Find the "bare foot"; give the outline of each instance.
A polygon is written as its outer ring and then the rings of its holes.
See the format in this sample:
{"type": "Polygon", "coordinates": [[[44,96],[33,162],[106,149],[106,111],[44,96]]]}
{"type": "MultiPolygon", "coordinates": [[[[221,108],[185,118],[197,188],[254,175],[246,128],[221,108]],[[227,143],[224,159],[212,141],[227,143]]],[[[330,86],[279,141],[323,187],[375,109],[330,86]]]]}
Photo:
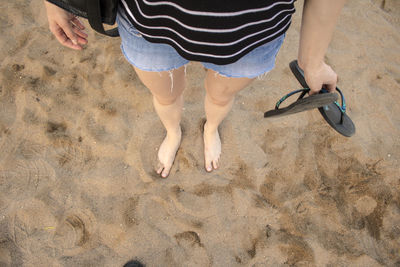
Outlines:
{"type": "Polygon", "coordinates": [[[164,178],[168,176],[172,166],[178,149],[181,141],[181,129],[179,128],[176,133],[172,134],[168,133],[160,146],[158,153],[159,165],[157,172],[160,175],[164,178]]]}
{"type": "Polygon", "coordinates": [[[219,160],[221,152],[221,144],[220,137],[218,131],[218,129],[214,130],[210,130],[207,126],[207,121],[204,126],[204,131],[203,135],[204,141],[205,167],[208,172],[210,172],[214,169],[217,169],[219,166],[219,160]]]}

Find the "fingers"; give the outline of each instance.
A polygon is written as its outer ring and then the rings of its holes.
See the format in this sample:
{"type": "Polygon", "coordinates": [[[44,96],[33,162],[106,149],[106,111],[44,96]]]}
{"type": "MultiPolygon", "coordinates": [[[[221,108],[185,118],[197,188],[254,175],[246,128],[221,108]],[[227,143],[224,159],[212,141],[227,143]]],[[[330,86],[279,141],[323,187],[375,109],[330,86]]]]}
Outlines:
{"type": "Polygon", "coordinates": [[[308,82],[308,84],[310,88],[309,95],[313,95],[319,93],[319,92],[322,88],[323,85],[322,82],[317,81],[315,82],[308,82]]]}
{"type": "Polygon", "coordinates": [[[331,79],[330,83],[326,84],[326,89],[330,92],[335,92],[337,84],[338,78],[337,74],[332,70],[333,74],[332,77],[332,81],[331,79]]]}
{"type": "Polygon", "coordinates": [[[310,95],[318,94],[321,89],[323,88],[327,89],[330,93],[335,92],[336,88],[336,82],[330,82],[332,83],[321,84],[323,83],[318,83],[318,85],[310,86],[309,96],[310,95]]]}
{"type": "Polygon", "coordinates": [[[72,29],[75,34],[83,38],[87,38],[89,36],[86,33],[76,26],[74,25],[72,25],[72,29]]]}
{"type": "Polygon", "coordinates": [[[68,22],[64,21],[63,23],[59,25],[62,29],[67,37],[71,40],[74,45],[78,45],[78,37],[75,33],[73,29],[73,25],[72,25],[68,22]]]}
{"type": "Polygon", "coordinates": [[[333,84],[329,84],[325,85],[325,86],[328,91],[332,93],[333,92],[335,92],[336,88],[336,83],[331,83],[333,84]]]}
{"type": "Polygon", "coordinates": [[[315,94],[319,93],[319,90],[313,90],[310,88],[309,94],[310,96],[315,94]]]}
{"type": "Polygon", "coordinates": [[[75,17],[71,20],[80,30],[84,30],[85,28],[85,27],[81,21],[76,17],[75,17]]]}
{"type": "Polygon", "coordinates": [[[53,34],[54,34],[56,38],[61,44],[65,46],[76,50],[80,50],[82,49],[81,45],[86,44],[88,43],[87,39],[85,39],[89,36],[85,33],[77,26],[66,23],[62,26],[56,25],[58,24],[52,25],[51,25],[50,29],[53,34]]]}
{"type": "Polygon", "coordinates": [[[305,71],[305,75],[306,81],[310,88],[310,90],[309,95],[313,95],[316,94],[323,88],[327,89],[330,92],[334,92],[336,88],[337,80],[337,75],[330,66],[324,63],[319,67],[314,69],[309,69],[305,71]]]}
{"type": "Polygon", "coordinates": [[[63,45],[70,48],[77,50],[81,50],[82,48],[80,45],[76,44],[74,44],[71,40],[65,33],[63,29],[59,27],[55,28],[57,29],[52,28],[54,29],[51,28],[52,33],[53,33],[58,41],[63,45]]]}
{"type": "Polygon", "coordinates": [[[87,39],[85,39],[89,36],[87,34],[77,27],[78,26],[73,25],[73,30],[76,35],[77,35],[77,39],[79,44],[87,44],[87,39]]]}

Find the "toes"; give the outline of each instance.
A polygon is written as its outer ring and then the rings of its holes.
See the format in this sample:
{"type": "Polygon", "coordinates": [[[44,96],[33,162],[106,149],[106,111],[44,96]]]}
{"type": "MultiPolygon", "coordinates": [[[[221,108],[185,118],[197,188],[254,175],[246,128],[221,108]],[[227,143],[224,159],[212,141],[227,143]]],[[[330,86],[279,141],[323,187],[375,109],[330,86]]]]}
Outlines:
{"type": "Polygon", "coordinates": [[[218,160],[213,160],[212,163],[214,169],[217,169],[219,166],[218,160]]]}
{"type": "Polygon", "coordinates": [[[211,172],[213,168],[212,169],[211,161],[207,161],[206,159],[205,166],[207,172],[211,172]]]}
{"type": "Polygon", "coordinates": [[[169,175],[170,170],[172,166],[172,165],[170,166],[165,166],[161,174],[162,177],[165,178],[169,175]]]}
{"type": "Polygon", "coordinates": [[[163,167],[159,169],[158,168],[157,173],[158,175],[162,175],[162,173],[164,169],[164,167],[163,167]]]}
{"type": "Polygon", "coordinates": [[[220,168],[219,167],[219,162],[218,158],[217,160],[207,160],[206,158],[205,163],[205,167],[207,172],[211,172],[212,170],[220,168]]]}
{"type": "Polygon", "coordinates": [[[158,164],[157,171],[156,169],[157,174],[161,176],[162,178],[166,178],[169,174],[172,167],[172,164],[167,165],[163,164],[160,161],[158,164]]]}
{"type": "Polygon", "coordinates": [[[157,174],[161,175],[162,172],[164,168],[163,164],[159,163],[158,164],[157,171],[156,169],[157,174]]]}

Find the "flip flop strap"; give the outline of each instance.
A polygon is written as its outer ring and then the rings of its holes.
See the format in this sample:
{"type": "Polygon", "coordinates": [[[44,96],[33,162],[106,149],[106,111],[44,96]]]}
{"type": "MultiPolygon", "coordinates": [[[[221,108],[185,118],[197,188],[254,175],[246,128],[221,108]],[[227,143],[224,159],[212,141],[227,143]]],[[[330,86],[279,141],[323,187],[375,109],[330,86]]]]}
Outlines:
{"type": "MultiPolygon", "coordinates": [[[[345,113],[346,111],[346,104],[344,96],[341,90],[337,87],[336,86],[336,91],[338,91],[341,97],[341,104],[340,104],[336,101],[334,102],[338,107],[342,113],[345,113]]],[[[326,93],[328,93],[328,90],[323,88],[322,90],[321,88],[321,92],[326,93]]]]}
{"type": "MultiPolygon", "coordinates": [[[[336,89],[339,93],[341,97],[341,105],[336,101],[334,102],[337,107],[338,107],[341,112],[341,115],[340,124],[343,124],[344,116],[344,115],[346,112],[346,105],[344,96],[340,89],[337,86],[336,89]]],[[[328,92],[328,90],[324,89],[320,90],[323,92],[328,92]]]]}
{"type": "Polygon", "coordinates": [[[336,89],[339,93],[341,97],[341,101],[342,105],[340,107],[339,102],[338,104],[336,100],[335,103],[340,109],[341,111],[341,117],[340,124],[343,124],[344,116],[344,115],[346,111],[346,105],[344,96],[340,89],[337,86],[336,89]]]}
{"type": "Polygon", "coordinates": [[[289,97],[295,94],[302,92],[302,93],[299,97],[298,99],[300,99],[304,97],[306,93],[307,93],[311,90],[308,88],[304,88],[302,89],[296,90],[289,93],[282,97],[276,104],[275,108],[276,110],[279,109],[280,104],[284,101],[289,97]]]}
{"type": "Polygon", "coordinates": [[[344,96],[341,90],[337,87],[336,88],[336,89],[339,93],[341,97],[341,101],[342,105],[341,106],[341,110],[344,112],[346,112],[346,104],[344,96]]]}

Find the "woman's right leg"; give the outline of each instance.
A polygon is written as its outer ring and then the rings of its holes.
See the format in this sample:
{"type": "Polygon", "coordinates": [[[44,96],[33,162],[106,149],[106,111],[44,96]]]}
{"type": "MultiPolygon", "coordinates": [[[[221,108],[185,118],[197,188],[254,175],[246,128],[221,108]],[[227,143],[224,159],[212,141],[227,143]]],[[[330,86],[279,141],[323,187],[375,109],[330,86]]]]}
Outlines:
{"type": "Polygon", "coordinates": [[[159,149],[158,153],[158,157],[160,164],[156,171],[163,177],[167,177],[174,161],[176,153],[179,147],[181,139],[181,135],[180,122],[183,103],[182,93],[185,86],[185,74],[184,65],[189,62],[183,58],[177,53],[173,47],[166,44],[152,43],[144,39],[141,34],[131,23],[123,7],[119,6],[117,17],[118,29],[121,39],[121,48],[123,53],[126,58],[134,67],[139,77],[145,86],[149,88],[153,95],[153,101],[155,109],[161,120],[167,132],[166,136],[159,149]]]}
{"type": "Polygon", "coordinates": [[[183,108],[183,96],[182,94],[185,87],[185,66],[170,71],[156,72],[143,71],[135,67],[134,68],[136,72],[143,83],[152,93],[154,106],[157,113],[167,132],[166,136],[158,151],[158,155],[159,165],[156,171],[164,178],[168,176],[181,141],[181,129],[180,125],[182,108],[183,108]]]}

